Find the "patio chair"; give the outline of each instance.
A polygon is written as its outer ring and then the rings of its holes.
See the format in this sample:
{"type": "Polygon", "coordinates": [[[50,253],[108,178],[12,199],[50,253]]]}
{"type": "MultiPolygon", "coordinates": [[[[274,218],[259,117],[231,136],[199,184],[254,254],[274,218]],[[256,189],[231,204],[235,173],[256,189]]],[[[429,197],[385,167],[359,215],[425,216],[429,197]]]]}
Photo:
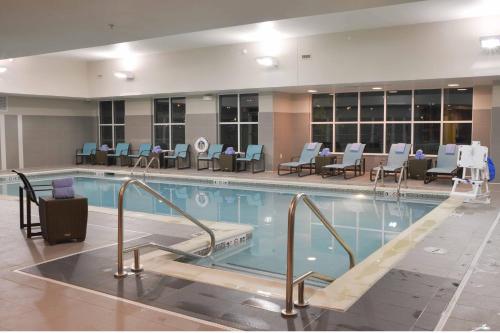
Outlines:
{"type": "Polygon", "coordinates": [[[221,169],[215,169],[215,160],[218,160],[220,157],[224,148],[224,144],[211,144],[209,147],[208,151],[205,156],[201,155],[205,153],[198,153],[197,160],[197,168],[198,172],[200,170],[209,169],[210,165],[210,162],[212,162],[212,167],[213,171],[217,171],[221,169]],[[207,162],[207,167],[201,168],[200,167],[200,161],[205,162],[207,162]]]}
{"type": "Polygon", "coordinates": [[[119,158],[120,161],[120,165],[124,164],[123,163],[123,158],[125,158],[129,155],[130,145],[131,144],[125,143],[118,143],[115,150],[114,149],[114,153],[108,153],[108,158],[112,158],[116,164],[116,162],[119,158]]]}
{"type": "Polygon", "coordinates": [[[150,154],[152,149],[152,146],[153,145],[145,143],[147,144],[141,144],[139,147],[139,149],[136,154],[129,154],[128,157],[129,161],[129,165],[132,165],[132,163],[134,159],[138,159],[142,157],[148,158],[150,154]]]}
{"type": "Polygon", "coordinates": [[[170,167],[169,166],[169,161],[173,160],[174,162],[174,168],[176,165],[177,169],[182,169],[191,168],[190,148],[190,144],[176,144],[173,154],[174,155],[168,155],[164,156],[166,164],[166,168],[170,167]],[[181,160],[185,162],[187,162],[187,166],[181,167],[180,166],[180,162],[181,160]]]}
{"type": "Polygon", "coordinates": [[[308,167],[310,171],[308,175],[312,175],[312,170],[315,164],[315,157],[319,154],[322,144],[317,142],[315,143],[306,143],[303,148],[300,157],[292,157],[291,161],[289,162],[279,164],[278,169],[278,175],[284,175],[291,174],[296,172],[300,178],[302,175],[302,170],[304,167],[308,167]],[[289,169],[290,171],[284,174],[280,174],[280,172],[283,167],[289,169]],[[298,159],[298,161],[294,161],[294,159],[298,159]]]}
{"type": "Polygon", "coordinates": [[[372,168],[370,172],[370,181],[374,181],[373,177],[377,172],[378,170],[382,168],[380,177],[384,178],[386,174],[394,174],[395,182],[399,181],[398,180],[398,172],[400,172],[407,167],[408,158],[411,148],[411,144],[401,143],[396,144],[392,144],[389,153],[387,160],[385,165],[383,165],[384,161],[381,161],[379,166],[372,168]]]}
{"type": "Polygon", "coordinates": [[[457,145],[452,144],[448,145],[442,145],[439,147],[438,154],[434,167],[428,170],[427,171],[424,179],[424,183],[427,184],[437,179],[441,175],[451,176],[451,178],[457,176],[458,172],[458,149],[457,145]]]}
{"type": "Polygon", "coordinates": [[[263,149],[263,145],[257,144],[259,145],[248,145],[246,152],[244,157],[236,158],[237,168],[236,166],[236,171],[244,171],[247,169],[247,165],[250,164],[252,173],[262,172],[265,171],[265,163],[263,149]],[[255,163],[259,163],[257,162],[262,162],[262,168],[259,170],[255,170],[255,163]],[[238,163],[243,164],[243,169],[239,170],[238,163]]]}
{"type": "Polygon", "coordinates": [[[76,151],[75,158],[75,164],[82,164],[86,161],[89,162],[91,161],[93,156],[95,156],[97,148],[97,144],[93,142],[87,142],[89,143],[84,143],[83,148],[76,151]],[[80,158],[80,162],[79,163],[78,158],[80,158]]]}
{"type": "Polygon", "coordinates": [[[359,143],[353,143],[351,144],[347,144],[345,151],[342,158],[342,162],[334,164],[327,165],[322,167],[321,174],[323,178],[325,178],[330,176],[337,175],[341,172],[344,174],[344,178],[348,179],[346,170],[354,170],[354,176],[349,178],[353,178],[359,175],[364,175],[365,171],[365,160],[363,157],[363,153],[366,145],[359,143]]]}

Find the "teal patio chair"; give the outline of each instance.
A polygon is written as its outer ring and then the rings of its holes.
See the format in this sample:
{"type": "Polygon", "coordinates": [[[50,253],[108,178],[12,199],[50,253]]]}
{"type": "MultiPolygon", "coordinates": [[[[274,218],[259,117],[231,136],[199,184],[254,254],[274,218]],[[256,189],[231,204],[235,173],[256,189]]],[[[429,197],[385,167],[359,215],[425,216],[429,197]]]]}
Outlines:
{"type": "Polygon", "coordinates": [[[396,144],[392,144],[389,153],[386,164],[383,165],[384,161],[381,161],[380,165],[371,169],[370,174],[370,181],[374,181],[373,177],[379,169],[383,169],[382,170],[380,177],[385,177],[386,174],[394,174],[395,182],[398,182],[397,176],[398,172],[402,172],[403,168],[407,168],[408,158],[411,148],[411,144],[401,143],[396,144]]]}
{"type": "Polygon", "coordinates": [[[116,163],[117,160],[120,160],[120,165],[124,164],[123,163],[123,159],[127,157],[129,155],[130,145],[131,144],[125,143],[118,143],[114,151],[114,153],[108,153],[108,158],[111,158],[116,163]]]}
{"type": "Polygon", "coordinates": [[[220,155],[221,155],[224,148],[224,144],[211,144],[206,155],[201,155],[205,153],[198,153],[197,160],[197,170],[209,169],[210,165],[210,162],[212,162],[212,167],[213,171],[217,171],[221,169],[220,168],[216,170],[215,167],[215,161],[220,159],[220,155]],[[203,162],[207,162],[207,167],[201,168],[200,167],[200,161],[203,162]]]}
{"type": "Polygon", "coordinates": [[[75,158],[75,163],[78,164],[83,164],[85,161],[90,162],[95,155],[96,153],[97,148],[97,144],[94,142],[86,142],[88,143],[84,143],[83,148],[76,151],[75,158]],[[78,160],[80,157],[80,163],[78,160]]]}
{"type": "Polygon", "coordinates": [[[321,173],[322,177],[325,178],[329,176],[338,175],[341,171],[344,175],[344,179],[348,179],[346,171],[350,170],[354,170],[354,176],[349,178],[355,177],[359,175],[364,175],[365,171],[365,160],[363,157],[363,153],[366,145],[359,143],[357,144],[347,144],[341,161],[342,162],[323,166],[321,173]],[[331,173],[327,172],[331,170],[331,173]]]}
{"type": "Polygon", "coordinates": [[[289,162],[279,164],[278,169],[278,175],[285,175],[293,173],[297,173],[299,177],[302,177],[302,169],[306,167],[310,170],[309,175],[312,175],[312,170],[315,164],[315,157],[318,155],[322,145],[321,143],[306,143],[303,148],[300,157],[292,157],[291,161],[289,162]],[[290,170],[288,173],[282,174],[280,172],[283,168],[287,168],[290,170]],[[298,162],[293,160],[298,159],[298,162]]]}
{"type": "Polygon", "coordinates": [[[250,164],[252,173],[262,172],[265,171],[265,162],[263,150],[263,145],[258,144],[256,145],[248,145],[246,152],[244,157],[236,158],[237,168],[236,166],[236,171],[244,171],[247,169],[247,165],[250,164]],[[257,163],[261,161],[262,167],[260,170],[255,170],[255,163],[257,163]],[[243,169],[239,170],[238,163],[243,165],[243,169]]]}
{"type": "Polygon", "coordinates": [[[424,183],[427,184],[437,179],[441,175],[451,176],[451,178],[455,177],[458,172],[458,167],[457,163],[458,159],[458,145],[441,145],[438,151],[438,155],[434,167],[428,170],[427,171],[424,179],[424,183]]]}
{"type": "Polygon", "coordinates": [[[174,161],[174,168],[176,165],[177,169],[183,169],[190,168],[191,166],[190,148],[190,144],[176,144],[173,154],[164,156],[166,169],[167,168],[169,167],[169,161],[174,161]],[[184,161],[186,165],[184,167],[180,167],[180,161],[184,161]]]}
{"type": "Polygon", "coordinates": [[[152,145],[150,144],[144,143],[146,144],[142,144],[139,146],[139,150],[136,151],[136,153],[130,154],[128,156],[129,161],[130,161],[129,165],[132,165],[134,159],[138,159],[142,157],[144,157],[147,159],[150,155],[152,149],[152,145]]]}

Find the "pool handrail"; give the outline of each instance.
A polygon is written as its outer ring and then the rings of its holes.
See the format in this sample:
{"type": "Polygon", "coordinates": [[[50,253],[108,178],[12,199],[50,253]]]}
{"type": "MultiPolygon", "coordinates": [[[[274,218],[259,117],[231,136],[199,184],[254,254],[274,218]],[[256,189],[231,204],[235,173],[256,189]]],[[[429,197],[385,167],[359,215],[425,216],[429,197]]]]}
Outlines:
{"type": "Polygon", "coordinates": [[[304,282],[308,277],[312,277],[318,279],[328,282],[333,282],[334,278],[312,271],[308,272],[293,280],[294,272],[293,262],[294,260],[294,238],[295,216],[297,205],[301,199],[310,210],[311,210],[330,233],[340,244],[349,255],[349,269],[353,268],[356,264],[356,260],[353,252],[348,245],[342,238],[310,198],[304,193],[297,193],[292,199],[289,206],[288,215],[287,251],[286,287],[285,294],[286,299],[285,304],[285,308],[281,312],[284,317],[291,317],[297,315],[297,311],[294,309],[293,296],[293,289],[294,285],[298,284],[298,301],[295,306],[300,307],[304,307],[308,305],[304,300],[304,282]]]}
{"type": "Polygon", "coordinates": [[[134,174],[135,169],[139,166],[142,161],[144,160],[146,164],[148,163],[147,158],[148,157],[140,155],[137,159],[137,160],[131,171],[130,176],[133,176],[134,174]]]}
{"type": "Polygon", "coordinates": [[[143,182],[137,179],[128,179],[123,184],[120,189],[118,196],[118,222],[117,257],[117,272],[113,275],[117,278],[127,277],[128,273],[124,271],[123,261],[123,253],[134,251],[134,265],[131,270],[134,272],[138,272],[142,271],[139,261],[139,249],[146,247],[153,247],[176,254],[188,256],[200,259],[210,257],[215,248],[215,236],[213,231],[207,226],[194,217],[189,214],[178,207],[169,200],[143,182]],[[125,193],[129,185],[134,185],[142,189],[156,198],[159,202],[163,203],[205,231],[210,237],[209,247],[206,249],[204,254],[199,254],[187,252],[169,247],[157,244],[153,242],[146,243],[134,246],[124,249],[123,209],[125,193]]]}
{"type": "Polygon", "coordinates": [[[157,161],[157,165],[159,169],[161,165],[159,158],[157,157],[159,156],[152,156],[143,173],[143,177],[145,180],[146,176],[146,175],[149,170],[149,169],[154,161],[157,161]]]}

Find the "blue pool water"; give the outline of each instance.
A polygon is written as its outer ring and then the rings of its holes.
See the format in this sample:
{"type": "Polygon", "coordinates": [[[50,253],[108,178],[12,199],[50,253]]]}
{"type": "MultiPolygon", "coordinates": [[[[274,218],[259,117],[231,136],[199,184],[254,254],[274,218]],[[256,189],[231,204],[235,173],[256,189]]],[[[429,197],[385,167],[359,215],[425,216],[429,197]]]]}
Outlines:
{"type": "MultiPolygon", "coordinates": [[[[198,219],[251,225],[254,229],[251,242],[235,250],[217,252],[215,259],[209,263],[229,268],[258,271],[281,275],[285,272],[287,221],[287,210],[291,199],[299,190],[285,188],[257,187],[214,186],[200,183],[184,183],[154,180],[147,183],[181,208],[198,219]]],[[[331,190],[301,190],[299,191],[307,193],[336,228],[353,250],[359,262],[392,239],[439,204],[438,200],[419,200],[397,202],[374,198],[368,195],[335,193],[331,190]]],[[[296,226],[295,273],[300,274],[311,270],[337,277],[348,269],[348,258],[345,252],[333,239],[319,221],[304,205],[300,203],[296,216],[296,226]]],[[[90,205],[104,207],[117,207],[117,196],[122,180],[111,177],[97,177],[74,174],[77,194],[88,197],[90,205]]],[[[141,190],[134,188],[128,190],[125,199],[125,208],[134,211],[176,216],[176,213],[141,190]]],[[[18,184],[9,184],[1,187],[3,194],[18,195],[18,184]]],[[[34,184],[47,183],[48,177],[43,180],[33,180],[34,184]]]]}

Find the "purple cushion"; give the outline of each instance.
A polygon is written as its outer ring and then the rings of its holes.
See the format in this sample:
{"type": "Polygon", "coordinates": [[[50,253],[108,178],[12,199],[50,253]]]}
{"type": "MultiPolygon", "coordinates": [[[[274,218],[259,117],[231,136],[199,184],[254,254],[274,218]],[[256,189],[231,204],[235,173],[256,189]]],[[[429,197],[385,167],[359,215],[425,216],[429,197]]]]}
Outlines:
{"type": "Polygon", "coordinates": [[[74,183],[73,178],[64,178],[62,179],[56,179],[52,181],[52,187],[55,188],[59,188],[72,187],[74,183]]]}
{"type": "Polygon", "coordinates": [[[59,188],[54,188],[52,192],[55,199],[63,199],[74,198],[74,191],[73,187],[63,187],[59,188]]]}

